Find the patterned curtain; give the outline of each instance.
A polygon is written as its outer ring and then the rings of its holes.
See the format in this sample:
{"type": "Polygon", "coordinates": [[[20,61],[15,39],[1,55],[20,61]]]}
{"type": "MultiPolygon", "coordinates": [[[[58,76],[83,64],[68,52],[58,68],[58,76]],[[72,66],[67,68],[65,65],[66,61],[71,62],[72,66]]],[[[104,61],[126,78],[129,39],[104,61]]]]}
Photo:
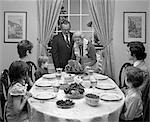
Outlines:
{"type": "Polygon", "coordinates": [[[114,18],[115,4],[115,0],[87,0],[90,14],[92,18],[94,28],[99,40],[101,41],[101,43],[104,47],[104,52],[103,69],[105,74],[114,79],[114,73],[113,52],[112,48],[113,34],[113,30],[114,18]]]}
{"type": "Polygon", "coordinates": [[[38,43],[38,56],[41,55],[46,55],[46,50],[47,52],[46,48],[49,41],[57,24],[57,23],[61,9],[63,2],[63,0],[37,0],[37,5],[38,21],[38,41],[37,39],[38,43]]]}

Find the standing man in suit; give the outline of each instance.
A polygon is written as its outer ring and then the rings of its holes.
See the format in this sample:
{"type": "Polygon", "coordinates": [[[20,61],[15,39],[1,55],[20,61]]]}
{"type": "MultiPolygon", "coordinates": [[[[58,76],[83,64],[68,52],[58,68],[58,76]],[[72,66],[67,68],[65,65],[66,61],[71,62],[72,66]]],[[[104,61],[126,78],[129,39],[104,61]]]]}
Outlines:
{"type": "Polygon", "coordinates": [[[63,68],[63,70],[68,63],[68,60],[72,59],[71,58],[73,45],[74,43],[72,39],[73,32],[72,34],[70,31],[71,25],[69,21],[65,20],[61,23],[61,26],[60,24],[61,30],[63,32],[58,33],[58,35],[54,36],[54,38],[52,40],[52,56],[55,68],[63,68]]]}

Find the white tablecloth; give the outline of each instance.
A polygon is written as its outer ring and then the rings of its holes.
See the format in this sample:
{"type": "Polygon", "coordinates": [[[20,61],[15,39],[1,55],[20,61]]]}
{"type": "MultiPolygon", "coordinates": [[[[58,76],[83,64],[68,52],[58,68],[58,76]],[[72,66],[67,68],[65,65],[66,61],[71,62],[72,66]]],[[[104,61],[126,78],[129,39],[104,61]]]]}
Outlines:
{"type": "MultiPolygon", "coordinates": [[[[33,98],[29,98],[28,101],[30,109],[30,121],[33,122],[115,122],[119,121],[119,118],[120,112],[124,103],[124,95],[115,83],[114,81],[109,78],[106,80],[101,80],[97,82],[100,83],[108,83],[116,85],[116,88],[112,90],[104,90],[96,89],[95,87],[94,91],[90,88],[85,89],[85,94],[88,93],[93,93],[93,92],[98,95],[102,94],[103,93],[116,93],[122,96],[122,100],[116,101],[106,101],[100,100],[99,105],[96,107],[92,107],[86,104],[85,100],[84,98],[80,99],[72,100],[75,102],[75,106],[73,108],[67,109],[63,109],[59,108],[56,106],[56,102],[57,100],[66,99],[66,97],[63,90],[59,90],[59,91],[56,98],[49,100],[38,100],[33,98]]],[[[49,92],[53,92],[52,88],[48,87],[38,87],[34,85],[31,89],[30,92],[33,94],[35,94],[39,92],[45,91],[49,92]]],[[[38,82],[45,79],[41,78],[40,78],[37,82],[38,82]]]]}

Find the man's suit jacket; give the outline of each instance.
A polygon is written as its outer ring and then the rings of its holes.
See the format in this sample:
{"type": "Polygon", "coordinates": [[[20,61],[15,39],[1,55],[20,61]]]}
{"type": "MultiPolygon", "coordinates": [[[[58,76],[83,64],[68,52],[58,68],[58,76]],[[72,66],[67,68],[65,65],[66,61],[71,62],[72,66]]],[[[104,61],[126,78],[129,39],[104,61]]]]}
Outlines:
{"type": "Polygon", "coordinates": [[[68,60],[72,59],[71,58],[72,50],[74,42],[72,39],[72,37],[73,33],[70,33],[70,42],[69,46],[64,38],[63,34],[62,33],[58,33],[58,35],[54,36],[53,40],[52,41],[52,56],[55,68],[63,68],[63,70],[68,63],[68,60]]]}

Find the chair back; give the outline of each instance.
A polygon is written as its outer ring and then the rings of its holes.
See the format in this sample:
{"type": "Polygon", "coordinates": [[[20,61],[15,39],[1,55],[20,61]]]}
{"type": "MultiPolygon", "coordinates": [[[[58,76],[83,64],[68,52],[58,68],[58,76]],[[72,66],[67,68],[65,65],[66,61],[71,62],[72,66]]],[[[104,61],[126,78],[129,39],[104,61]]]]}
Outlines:
{"type": "Polygon", "coordinates": [[[119,75],[119,88],[127,87],[126,86],[125,81],[125,77],[126,69],[128,66],[132,66],[132,64],[127,62],[123,64],[120,70],[119,75]]]}
{"type": "Polygon", "coordinates": [[[150,76],[146,85],[146,87],[142,94],[143,108],[143,116],[144,122],[149,122],[149,111],[150,97],[150,91],[149,93],[150,85],[150,76]]]}
{"type": "Polygon", "coordinates": [[[4,106],[3,119],[4,122],[7,122],[6,111],[7,106],[8,102],[6,101],[4,106]]]}
{"type": "Polygon", "coordinates": [[[7,100],[7,96],[8,90],[10,83],[8,72],[7,68],[6,70],[5,68],[1,73],[0,80],[2,88],[2,94],[4,95],[5,99],[6,100],[7,100]]]}
{"type": "Polygon", "coordinates": [[[0,79],[0,88],[1,86],[0,91],[0,101],[1,105],[0,103],[1,106],[0,107],[1,111],[2,115],[1,113],[1,117],[4,121],[4,117],[3,114],[4,116],[4,111],[5,107],[4,109],[5,104],[7,101],[7,96],[10,83],[8,72],[8,71],[9,70],[5,69],[1,72],[0,79]]]}
{"type": "Polygon", "coordinates": [[[34,80],[33,75],[34,77],[34,71],[37,70],[37,67],[34,62],[30,61],[25,62],[28,64],[29,68],[29,76],[33,82],[34,80]]]}

